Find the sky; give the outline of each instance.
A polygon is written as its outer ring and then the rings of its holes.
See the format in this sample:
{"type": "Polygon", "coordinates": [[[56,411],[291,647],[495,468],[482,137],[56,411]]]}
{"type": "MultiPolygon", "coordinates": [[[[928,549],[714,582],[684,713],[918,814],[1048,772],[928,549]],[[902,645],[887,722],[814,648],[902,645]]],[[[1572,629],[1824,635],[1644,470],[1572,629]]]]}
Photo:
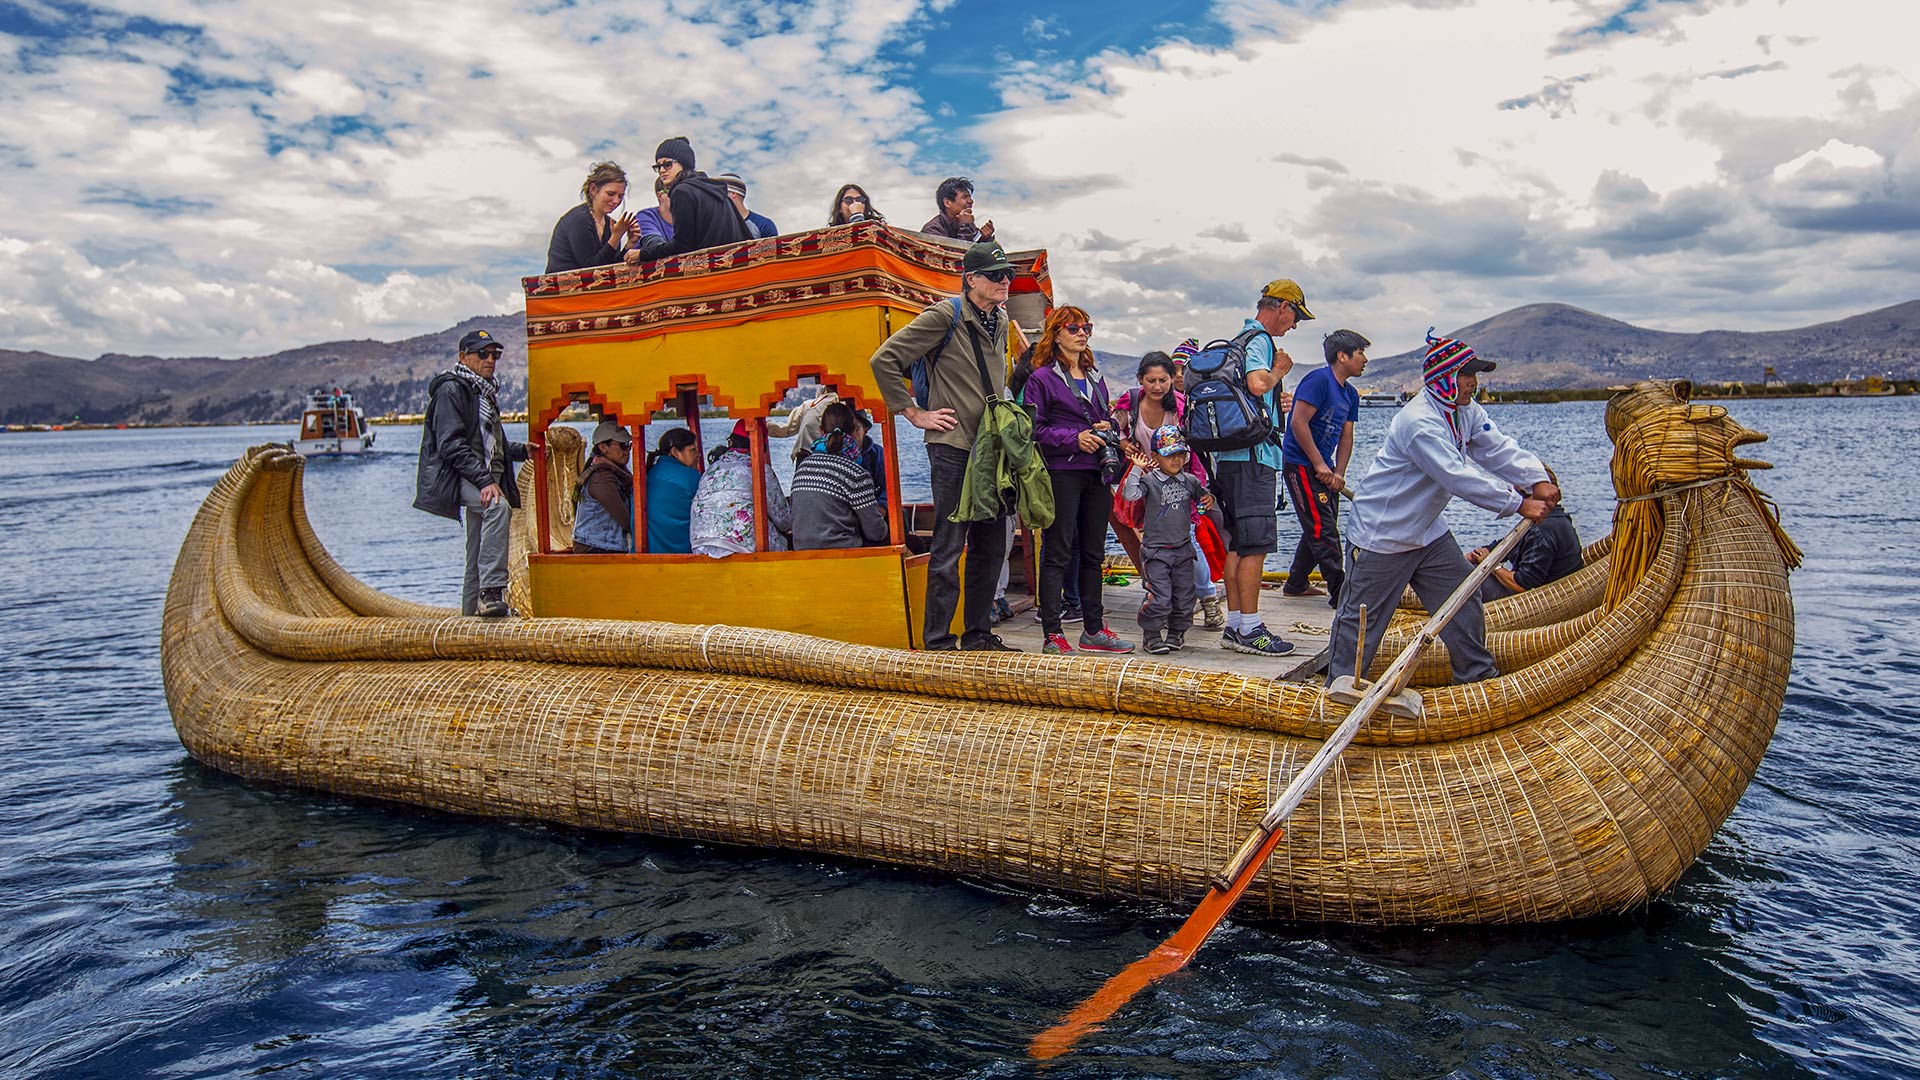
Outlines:
{"type": "Polygon", "coordinates": [[[1057,298],[1089,309],[1100,349],[1130,353],[1234,333],[1267,279],[1298,279],[1317,318],[1285,343],[1305,360],[1324,331],[1350,326],[1374,340],[1378,356],[1524,303],[1562,301],[1658,330],[1780,329],[1836,318],[1920,297],[1920,4],[1871,0],[1221,0],[1209,3],[959,0],[582,0],[272,4],[238,0],[0,1],[0,347],[62,354],[257,355],[333,339],[399,339],[522,307],[520,277],[541,271],[552,223],[574,203],[591,162],[618,160],[646,186],[655,145],[669,134],[691,137],[702,169],[743,173],[753,206],[790,232],[821,225],[838,184],[860,181],[895,225],[914,227],[931,215],[936,182],[962,173],[1008,247],[1050,250],[1057,298]]]}

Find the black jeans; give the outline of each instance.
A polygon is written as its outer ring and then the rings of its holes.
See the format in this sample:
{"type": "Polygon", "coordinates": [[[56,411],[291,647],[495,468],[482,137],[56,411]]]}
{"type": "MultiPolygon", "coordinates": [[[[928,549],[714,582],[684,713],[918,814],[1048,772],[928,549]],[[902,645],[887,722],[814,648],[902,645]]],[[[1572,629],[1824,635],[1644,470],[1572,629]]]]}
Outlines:
{"type": "Polygon", "coordinates": [[[1005,515],[982,521],[955,523],[947,520],[958,506],[970,455],[966,450],[939,444],[927,445],[935,516],[928,568],[922,647],[929,649],[953,649],[957,645],[950,628],[956,605],[961,603],[960,561],[963,553],[967,556],[964,602],[964,630],[957,646],[975,648],[992,637],[992,609],[1000,565],[1007,558],[1005,515]]]}
{"type": "Polygon", "coordinates": [[[1095,470],[1062,470],[1049,472],[1053,488],[1056,518],[1044,533],[1040,586],[1041,617],[1044,630],[1049,635],[1061,633],[1063,583],[1071,563],[1076,563],[1085,633],[1097,633],[1104,624],[1102,601],[1102,569],[1112,493],[1095,470]]]}
{"type": "Polygon", "coordinates": [[[1344,578],[1342,545],[1338,526],[1339,496],[1320,485],[1307,465],[1288,463],[1281,469],[1286,488],[1302,530],[1285,585],[1287,590],[1298,594],[1310,586],[1309,575],[1316,566],[1320,569],[1332,604],[1336,607],[1344,578]]]}

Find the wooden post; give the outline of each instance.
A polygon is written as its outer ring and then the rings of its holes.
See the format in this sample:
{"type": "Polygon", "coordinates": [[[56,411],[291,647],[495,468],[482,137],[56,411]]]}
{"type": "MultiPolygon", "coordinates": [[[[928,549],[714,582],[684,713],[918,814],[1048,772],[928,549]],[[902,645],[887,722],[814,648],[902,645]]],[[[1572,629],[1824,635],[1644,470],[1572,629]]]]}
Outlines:
{"type": "Polygon", "coordinates": [[[892,546],[899,547],[905,544],[906,529],[903,517],[897,446],[897,429],[882,402],[875,410],[875,429],[885,431],[884,450],[887,510],[889,527],[889,541],[892,546]]]}
{"type": "Polygon", "coordinates": [[[645,460],[645,426],[643,418],[628,426],[634,440],[632,445],[639,450],[638,460],[631,460],[633,497],[632,547],[635,553],[646,553],[645,533],[647,485],[644,466],[645,460]]]}
{"type": "Polygon", "coordinates": [[[705,461],[705,451],[703,435],[699,419],[699,407],[697,390],[693,388],[681,388],[678,397],[678,407],[683,419],[691,430],[694,437],[694,445],[700,461],[705,461]]]}
{"type": "Polygon", "coordinates": [[[542,554],[552,554],[550,539],[550,513],[548,495],[548,467],[544,426],[537,432],[531,432],[529,437],[531,458],[534,463],[535,488],[534,497],[536,512],[537,550],[542,554]]]}
{"type": "Polygon", "coordinates": [[[765,473],[769,454],[765,418],[753,418],[748,421],[748,432],[751,460],[754,525],[754,551],[759,552],[769,551],[768,495],[765,484],[765,473]]]}

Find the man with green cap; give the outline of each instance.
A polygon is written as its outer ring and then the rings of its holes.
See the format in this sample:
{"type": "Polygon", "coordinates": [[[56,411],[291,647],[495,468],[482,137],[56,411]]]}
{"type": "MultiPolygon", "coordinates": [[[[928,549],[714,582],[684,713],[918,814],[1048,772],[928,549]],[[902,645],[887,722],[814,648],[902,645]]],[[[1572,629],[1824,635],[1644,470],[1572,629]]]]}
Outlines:
{"type": "Polygon", "coordinates": [[[934,527],[926,593],[923,647],[930,650],[1014,651],[991,632],[997,569],[1006,557],[1006,513],[983,520],[956,522],[948,520],[960,503],[974,437],[991,396],[1005,396],[1009,316],[1003,311],[1015,270],[999,243],[984,241],[971,246],[962,258],[961,296],[933,304],[884,342],[869,361],[890,414],[902,416],[924,432],[934,500],[934,527]],[[925,401],[915,401],[912,392],[913,367],[924,357],[927,361],[925,401]],[[950,628],[956,606],[962,605],[964,630],[957,642],[950,628]],[[961,605],[959,566],[964,553],[970,562],[961,605]]]}

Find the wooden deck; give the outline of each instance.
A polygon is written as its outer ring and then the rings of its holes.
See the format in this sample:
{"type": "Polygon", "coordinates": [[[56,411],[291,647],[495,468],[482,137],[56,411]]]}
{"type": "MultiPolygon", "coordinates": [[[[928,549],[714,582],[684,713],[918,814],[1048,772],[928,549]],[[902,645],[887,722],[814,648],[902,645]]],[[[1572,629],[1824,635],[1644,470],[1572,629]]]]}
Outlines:
{"type": "MultiPolygon", "coordinates": [[[[1320,678],[1325,661],[1333,612],[1325,596],[1286,597],[1276,583],[1262,589],[1260,611],[1269,630],[1295,644],[1295,652],[1282,657],[1258,657],[1221,648],[1219,630],[1206,630],[1197,616],[1182,651],[1155,657],[1140,648],[1133,654],[1162,662],[1280,680],[1305,681],[1320,678]]],[[[1135,618],[1143,593],[1136,577],[1127,586],[1107,586],[1102,592],[1108,626],[1118,635],[1140,647],[1143,639],[1135,618]]],[[[1024,651],[1039,652],[1043,643],[1042,631],[1029,596],[1009,591],[1008,601],[1016,610],[1013,618],[994,628],[1007,644],[1024,651]]],[[[1077,645],[1080,624],[1069,624],[1064,628],[1069,641],[1077,645]]]]}

